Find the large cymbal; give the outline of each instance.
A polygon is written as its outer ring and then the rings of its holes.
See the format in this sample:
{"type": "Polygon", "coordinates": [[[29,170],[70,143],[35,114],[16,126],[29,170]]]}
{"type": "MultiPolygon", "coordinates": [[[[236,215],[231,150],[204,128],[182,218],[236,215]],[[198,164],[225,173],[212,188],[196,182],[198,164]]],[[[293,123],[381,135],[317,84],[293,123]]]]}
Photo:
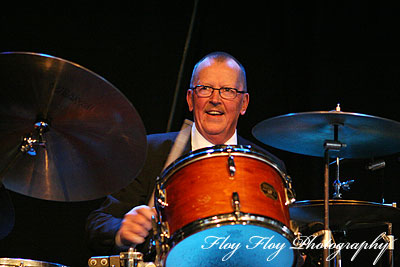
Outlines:
{"type": "Polygon", "coordinates": [[[143,165],[146,152],[146,132],[140,117],[135,109],[123,94],[111,84],[100,76],[81,66],[63,59],[41,54],[22,52],[8,52],[0,54],[0,170],[3,173],[3,182],[6,188],[25,195],[41,199],[61,201],[84,201],[99,198],[116,191],[130,183],[135,177],[143,165]],[[45,146],[34,146],[35,156],[19,152],[21,145],[21,138],[32,132],[33,140],[38,140],[38,129],[42,129],[45,146]],[[36,122],[45,122],[40,127],[34,128],[36,122]],[[41,127],[47,123],[48,127],[41,127]]]}
{"type": "Polygon", "coordinates": [[[345,158],[367,158],[388,155],[400,152],[400,123],[395,121],[378,117],[363,114],[335,111],[320,111],[316,112],[294,113],[265,120],[257,124],[252,130],[253,134],[257,139],[265,144],[282,150],[311,156],[324,157],[324,144],[326,140],[334,140],[334,125],[338,125],[338,140],[347,145],[338,152],[334,152],[329,155],[345,158]]]}
{"type": "MultiPolygon", "coordinates": [[[[355,229],[359,228],[383,225],[389,223],[400,223],[400,209],[392,206],[373,202],[350,200],[329,200],[330,222],[330,227],[335,230],[355,229]]],[[[295,221],[300,225],[316,222],[324,223],[324,200],[306,200],[294,202],[289,208],[291,220],[295,221]]]]}

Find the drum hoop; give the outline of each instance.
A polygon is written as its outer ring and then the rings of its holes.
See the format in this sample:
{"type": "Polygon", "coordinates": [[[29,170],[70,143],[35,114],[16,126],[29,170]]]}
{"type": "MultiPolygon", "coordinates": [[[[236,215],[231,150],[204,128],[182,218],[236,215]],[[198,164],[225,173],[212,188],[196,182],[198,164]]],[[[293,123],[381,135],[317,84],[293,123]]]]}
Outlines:
{"type": "MultiPolygon", "coordinates": [[[[163,258],[166,259],[169,253],[173,248],[175,246],[186,238],[201,231],[212,228],[216,226],[218,227],[228,225],[252,225],[261,226],[277,232],[287,239],[292,245],[295,238],[295,236],[292,230],[282,223],[269,217],[259,215],[250,213],[242,213],[237,217],[232,213],[225,214],[221,214],[208,217],[200,219],[186,225],[180,229],[177,230],[168,240],[168,250],[164,252],[165,257],[163,258]]],[[[293,257],[293,267],[297,262],[297,257],[296,250],[294,250],[293,257]]]]}
{"type": "Polygon", "coordinates": [[[233,225],[253,225],[262,226],[269,229],[273,230],[284,236],[290,242],[294,240],[294,234],[291,229],[284,224],[272,218],[251,213],[242,213],[237,217],[232,213],[223,214],[215,215],[200,219],[190,223],[184,226],[173,233],[169,239],[170,246],[174,246],[185,238],[189,236],[204,230],[212,228],[216,226],[233,225]]]}
{"type": "Polygon", "coordinates": [[[166,184],[171,176],[178,171],[183,168],[192,163],[203,159],[221,156],[226,156],[228,152],[229,154],[234,156],[238,156],[238,155],[260,160],[266,163],[270,166],[274,168],[280,175],[283,182],[286,187],[288,182],[285,178],[287,176],[286,173],[281,170],[278,165],[271,160],[264,154],[255,150],[249,146],[245,147],[240,145],[235,146],[223,145],[219,145],[211,147],[196,150],[179,158],[175,161],[170,164],[161,174],[157,179],[156,183],[166,184]],[[231,149],[231,152],[226,150],[231,149]]]}

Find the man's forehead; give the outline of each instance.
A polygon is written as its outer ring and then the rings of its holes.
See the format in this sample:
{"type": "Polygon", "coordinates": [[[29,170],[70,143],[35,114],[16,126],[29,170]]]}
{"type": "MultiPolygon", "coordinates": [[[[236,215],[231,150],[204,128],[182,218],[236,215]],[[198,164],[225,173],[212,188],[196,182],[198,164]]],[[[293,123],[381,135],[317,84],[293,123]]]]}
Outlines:
{"type": "Polygon", "coordinates": [[[198,69],[199,69],[203,68],[208,67],[215,64],[223,64],[228,66],[232,68],[240,68],[238,64],[232,59],[217,60],[212,58],[206,58],[199,64],[198,69]]]}

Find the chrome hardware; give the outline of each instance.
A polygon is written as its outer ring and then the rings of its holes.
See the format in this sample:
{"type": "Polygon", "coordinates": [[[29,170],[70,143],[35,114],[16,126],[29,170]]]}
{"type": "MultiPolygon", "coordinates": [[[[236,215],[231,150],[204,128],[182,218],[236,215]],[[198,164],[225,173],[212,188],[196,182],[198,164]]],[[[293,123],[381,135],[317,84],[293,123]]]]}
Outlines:
{"type": "Polygon", "coordinates": [[[156,251],[155,264],[155,266],[163,266],[163,257],[167,254],[169,250],[169,246],[167,241],[169,240],[169,232],[168,223],[166,222],[160,222],[160,220],[157,222],[154,216],[152,216],[153,240],[150,243],[150,252],[154,245],[156,251]]]}
{"type": "Polygon", "coordinates": [[[354,183],[354,180],[350,180],[343,182],[342,182],[338,179],[334,181],[333,185],[335,192],[333,193],[333,197],[334,199],[338,199],[342,198],[342,194],[340,192],[341,188],[342,189],[346,191],[349,191],[350,189],[350,185],[354,183]]]}
{"type": "Polygon", "coordinates": [[[354,180],[350,180],[343,182],[340,181],[340,160],[341,160],[338,156],[336,159],[336,179],[333,183],[334,190],[333,197],[335,199],[340,199],[342,198],[342,194],[340,192],[341,189],[348,191],[350,190],[350,186],[353,182],[354,184],[354,180]]]}
{"type": "Polygon", "coordinates": [[[229,155],[228,158],[228,167],[230,175],[232,178],[235,174],[236,170],[234,159],[235,158],[231,155],[229,155]]]}
{"type": "Polygon", "coordinates": [[[386,164],[385,160],[375,160],[377,161],[370,162],[366,167],[367,170],[374,171],[384,168],[386,165],[386,164]]]}
{"type": "Polygon", "coordinates": [[[132,247],[130,247],[128,251],[129,252],[124,252],[120,253],[120,259],[125,263],[124,266],[129,267],[135,267],[138,265],[138,261],[143,261],[143,254],[140,252],[134,251],[136,250],[132,247]]]}
{"type": "Polygon", "coordinates": [[[24,137],[20,146],[20,151],[24,153],[26,153],[32,156],[36,156],[36,151],[34,147],[35,146],[40,146],[45,148],[46,144],[46,142],[44,138],[44,133],[48,131],[48,124],[44,122],[41,121],[34,124],[34,127],[36,131],[35,135],[38,137],[34,138],[32,133],[24,137]]]}
{"type": "Polygon", "coordinates": [[[122,252],[118,255],[106,256],[99,256],[91,257],[88,261],[88,266],[91,267],[157,267],[153,262],[143,262],[143,255],[141,252],[137,252],[132,246],[127,252],[122,252]]]}
{"type": "Polygon", "coordinates": [[[161,189],[161,186],[158,182],[156,186],[157,194],[155,194],[155,196],[156,200],[155,203],[159,205],[160,208],[164,208],[169,205],[168,204],[166,198],[166,194],[164,189],[161,189]]]}
{"type": "Polygon", "coordinates": [[[285,205],[289,205],[295,202],[296,200],[296,195],[294,190],[292,187],[292,180],[290,176],[289,175],[285,175],[284,180],[285,180],[285,184],[286,200],[285,205]]]}
{"type": "Polygon", "coordinates": [[[153,233],[153,239],[150,245],[150,252],[152,248],[152,244],[155,248],[156,252],[155,262],[155,266],[163,267],[163,261],[170,249],[169,242],[170,237],[169,233],[169,229],[168,222],[161,222],[160,219],[157,223],[153,215],[152,221],[153,233]]]}
{"type": "Polygon", "coordinates": [[[238,219],[241,213],[240,210],[240,203],[239,194],[237,192],[233,192],[232,195],[232,205],[234,212],[235,217],[238,219]]]}
{"type": "MultiPolygon", "coordinates": [[[[228,153],[228,170],[230,174],[230,177],[233,177],[235,175],[236,171],[236,169],[233,155],[231,155],[232,150],[233,152],[233,147],[228,145],[225,149],[228,153]]],[[[233,179],[235,178],[230,178],[233,179]]]]}

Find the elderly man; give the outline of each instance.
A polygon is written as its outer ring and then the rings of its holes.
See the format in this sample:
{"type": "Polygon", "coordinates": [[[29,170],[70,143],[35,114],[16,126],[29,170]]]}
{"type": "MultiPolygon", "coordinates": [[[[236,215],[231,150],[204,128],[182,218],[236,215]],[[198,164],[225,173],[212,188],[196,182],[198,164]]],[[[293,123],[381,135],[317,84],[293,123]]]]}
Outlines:
{"type": "MultiPolygon", "coordinates": [[[[261,149],[247,140],[237,135],[236,127],[240,115],[244,115],[249,103],[249,94],[247,90],[245,69],[233,56],[223,52],[215,52],[205,56],[195,65],[186,98],[189,110],[193,112],[194,122],[191,128],[189,137],[183,153],[220,144],[231,145],[249,145],[261,149]]],[[[144,167],[141,172],[129,186],[114,194],[107,197],[101,208],[93,212],[88,218],[87,229],[89,237],[89,244],[95,253],[102,255],[116,253],[120,251],[125,251],[130,246],[144,243],[152,227],[152,218],[156,210],[147,203],[152,203],[152,193],[154,189],[157,177],[161,172],[170,151],[179,133],[175,133],[154,134],[148,136],[148,152],[144,167]]],[[[283,163],[277,158],[265,151],[269,157],[284,169],[283,163]]],[[[136,248],[145,252],[142,244],[136,248]]]]}

